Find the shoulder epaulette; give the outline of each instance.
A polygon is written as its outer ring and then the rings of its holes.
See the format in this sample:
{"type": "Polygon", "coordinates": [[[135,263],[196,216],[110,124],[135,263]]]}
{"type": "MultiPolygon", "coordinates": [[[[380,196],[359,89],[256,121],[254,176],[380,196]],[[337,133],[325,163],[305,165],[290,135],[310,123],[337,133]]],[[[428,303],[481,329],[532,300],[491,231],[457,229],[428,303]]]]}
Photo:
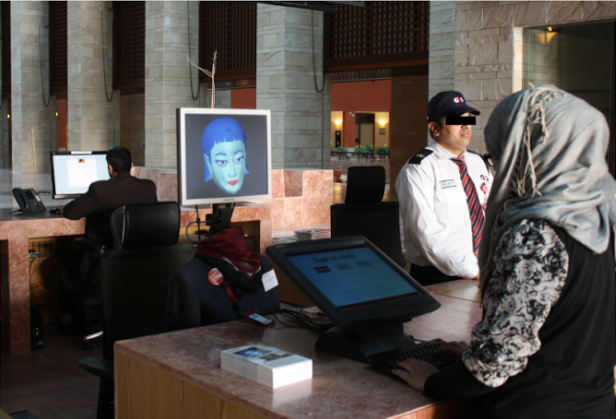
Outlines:
{"type": "Polygon", "coordinates": [[[433,150],[426,148],[424,148],[410,159],[407,163],[416,164],[420,164],[423,159],[427,156],[433,153],[433,150]]]}

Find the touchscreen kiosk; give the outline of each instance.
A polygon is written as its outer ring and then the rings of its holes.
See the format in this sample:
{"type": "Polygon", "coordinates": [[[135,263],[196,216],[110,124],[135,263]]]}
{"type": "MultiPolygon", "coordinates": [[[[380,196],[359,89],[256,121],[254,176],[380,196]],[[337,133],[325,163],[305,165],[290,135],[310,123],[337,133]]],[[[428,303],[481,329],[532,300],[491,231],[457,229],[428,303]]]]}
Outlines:
{"type": "Polygon", "coordinates": [[[53,199],[71,199],[76,198],[87,192],[91,183],[102,180],[107,180],[110,178],[105,151],[91,151],[57,152],[53,151],[50,153],[51,163],[51,170],[53,190],[53,199]]]}
{"type": "Polygon", "coordinates": [[[368,357],[388,350],[414,346],[414,340],[403,333],[403,323],[439,308],[440,304],[418,283],[378,248],[363,236],[355,236],[282,244],[269,247],[266,252],[272,260],[328,317],[337,326],[321,335],[316,344],[316,348],[367,363],[368,357]]]}

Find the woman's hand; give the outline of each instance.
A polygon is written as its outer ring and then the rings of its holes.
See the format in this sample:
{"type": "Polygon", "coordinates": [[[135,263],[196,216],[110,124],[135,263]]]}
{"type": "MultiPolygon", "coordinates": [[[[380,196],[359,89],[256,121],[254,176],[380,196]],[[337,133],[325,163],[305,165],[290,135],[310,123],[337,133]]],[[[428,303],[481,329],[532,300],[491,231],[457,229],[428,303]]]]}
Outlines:
{"type": "Polygon", "coordinates": [[[434,352],[437,353],[450,353],[459,357],[461,357],[463,353],[469,346],[466,342],[460,341],[455,342],[451,341],[453,342],[447,342],[434,352]]]}
{"type": "Polygon", "coordinates": [[[397,364],[399,369],[393,369],[393,374],[403,379],[411,387],[419,391],[424,392],[425,382],[429,376],[439,371],[438,369],[429,363],[412,358],[410,358],[397,364]]]}

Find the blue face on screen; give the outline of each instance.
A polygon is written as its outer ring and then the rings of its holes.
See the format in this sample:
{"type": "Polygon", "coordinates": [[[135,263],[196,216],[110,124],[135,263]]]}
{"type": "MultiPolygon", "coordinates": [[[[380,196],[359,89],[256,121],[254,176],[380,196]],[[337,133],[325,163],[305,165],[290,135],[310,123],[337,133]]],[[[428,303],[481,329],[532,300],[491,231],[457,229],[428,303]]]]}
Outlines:
{"type": "Polygon", "coordinates": [[[266,110],[187,108],[179,108],[178,113],[178,196],[181,206],[225,203],[269,199],[271,182],[270,111],[266,110]]]}
{"type": "Polygon", "coordinates": [[[242,188],[245,174],[249,173],[247,169],[246,142],[244,130],[238,121],[230,117],[221,117],[210,122],[203,131],[202,142],[202,148],[205,172],[205,181],[213,180],[220,189],[231,194],[237,194],[242,188]]]}

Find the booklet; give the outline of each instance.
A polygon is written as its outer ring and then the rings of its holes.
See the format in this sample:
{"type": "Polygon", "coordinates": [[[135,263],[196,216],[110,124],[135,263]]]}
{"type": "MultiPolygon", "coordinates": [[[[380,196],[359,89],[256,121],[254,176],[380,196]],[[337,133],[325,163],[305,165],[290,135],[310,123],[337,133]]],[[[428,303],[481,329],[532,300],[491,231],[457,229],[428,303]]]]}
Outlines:
{"type": "Polygon", "coordinates": [[[312,378],[312,363],[311,359],[258,343],[256,343],[221,351],[221,368],[270,387],[275,388],[312,378]]]}

